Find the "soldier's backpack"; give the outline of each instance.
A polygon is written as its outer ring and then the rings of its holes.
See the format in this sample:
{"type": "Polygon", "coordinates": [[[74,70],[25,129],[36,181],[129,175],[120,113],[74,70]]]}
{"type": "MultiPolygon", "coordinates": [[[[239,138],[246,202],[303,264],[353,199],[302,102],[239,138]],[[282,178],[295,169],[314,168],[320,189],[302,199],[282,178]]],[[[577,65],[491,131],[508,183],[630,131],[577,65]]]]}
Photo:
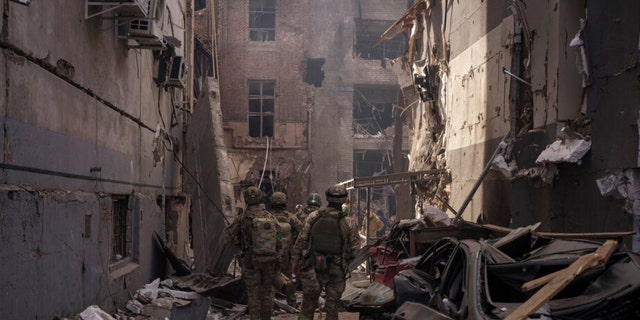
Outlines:
{"type": "Polygon", "coordinates": [[[245,217],[250,240],[251,240],[250,250],[251,260],[255,263],[263,263],[275,261],[277,256],[277,249],[276,249],[278,234],[278,220],[274,218],[271,214],[264,216],[253,216],[245,217]]]}
{"type": "Polygon", "coordinates": [[[288,212],[282,211],[283,212],[273,213],[277,219],[280,226],[280,232],[281,238],[280,238],[283,250],[283,256],[289,255],[288,251],[292,243],[293,238],[292,233],[292,228],[290,223],[289,216],[288,212]]]}
{"type": "Polygon", "coordinates": [[[310,245],[310,250],[313,254],[320,255],[341,255],[342,253],[343,233],[341,225],[341,221],[344,216],[340,211],[335,210],[329,211],[325,209],[318,210],[319,215],[311,227],[309,239],[310,245]]]}

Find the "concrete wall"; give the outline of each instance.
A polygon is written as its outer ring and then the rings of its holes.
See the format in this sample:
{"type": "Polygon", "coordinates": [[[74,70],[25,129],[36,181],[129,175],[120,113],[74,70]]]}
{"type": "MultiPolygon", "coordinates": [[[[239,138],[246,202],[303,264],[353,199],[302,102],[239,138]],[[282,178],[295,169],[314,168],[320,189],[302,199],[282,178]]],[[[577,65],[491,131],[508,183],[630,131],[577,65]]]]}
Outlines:
{"type": "Polygon", "coordinates": [[[164,260],[153,239],[153,233],[164,230],[164,215],[158,209],[155,198],[140,194],[134,195],[130,203],[137,221],[137,254],[131,259],[116,264],[111,261],[112,202],[109,196],[92,193],[61,191],[42,191],[4,185],[0,190],[0,198],[3,248],[1,256],[2,272],[0,283],[4,289],[1,296],[3,317],[10,319],[32,319],[46,317],[70,317],[92,304],[97,304],[108,310],[123,306],[129,298],[129,293],[158,277],[162,276],[165,269],[164,260]]]}
{"type": "Polygon", "coordinates": [[[640,23],[631,17],[638,14],[638,3],[630,1],[603,4],[581,1],[554,1],[534,6],[522,6],[520,15],[511,1],[478,1],[458,2],[438,1],[428,13],[419,52],[429,52],[430,61],[438,73],[434,78],[438,92],[437,101],[417,104],[412,123],[412,168],[418,169],[444,163],[432,157],[431,148],[441,143],[445,146],[446,166],[451,172],[450,203],[455,209],[461,206],[502,138],[510,131],[508,148],[502,154],[515,168],[505,175],[491,169],[462,216],[471,221],[482,216],[486,221],[516,227],[542,221],[541,230],[580,232],[628,230],[637,225],[635,171],[638,164],[638,130],[637,39],[640,23]],[[553,140],[579,135],[591,143],[591,149],[578,163],[536,164],[536,158],[553,140]],[[585,42],[590,78],[584,82],[576,61],[579,50],[568,45],[579,30],[581,18],[586,18],[586,9],[589,13],[583,38],[585,42]],[[598,180],[614,172],[631,178],[616,182],[630,191],[612,195],[598,187],[598,180]],[[438,131],[439,118],[434,110],[446,114],[444,131],[438,131]],[[523,78],[523,82],[503,73],[503,68],[523,78]],[[444,133],[445,140],[432,142],[434,134],[444,133]]]}
{"type": "Polygon", "coordinates": [[[249,14],[249,2],[228,0],[217,2],[219,40],[220,44],[220,96],[225,129],[224,132],[230,161],[229,174],[231,180],[236,186],[236,206],[242,206],[240,182],[247,181],[257,185],[260,181],[260,172],[264,169],[277,173],[278,190],[286,190],[292,210],[296,203],[305,203],[308,193],[308,174],[299,171],[308,166],[309,158],[307,150],[311,133],[308,124],[308,111],[313,102],[313,89],[303,81],[303,73],[306,67],[305,46],[307,30],[307,1],[276,1],[276,34],[274,42],[253,42],[249,40],[248,18],[249,14]],[[274,80],[276,84],[274,135],[267,143],[267,138],[253,138],[249,136],[248,120],[248,80],[274,80]],[[268,144],[270,156],[265,159],[268,144]]]}
{"type": "Polygon", "coordinates": [[[321,192],[334,183],[353,178],[353,155],[354,145],[352,129],[353,105],[353,89],[355,85],[397,85],[397,78],[390,68],[384,67],[380,60],[367,60],[356,57],[354,52],[355,30],[355,18],[392,21],[407,8],[407,1],[325,1],[321,2],[312,2],[310,8],[310,29],[315,31],[308,36],[308,55],[312,58],[326,58],[325,71],[325,82],[321,88],[316,88],[313,111],[311,119],[312,133],[310,146],[313,162],[311,170],[311,190],[321,192]]]}
{"type": "MultiPolygon", "coordinates": [[[[3,293],[0,312],[4,317],[25,319],[70,316],[95,303],[110,310],[127,299],[129,293],[163,273],[164,260],[154,248],[152,236],[154,231],[165,237],[165,215],[156,199],[164,193],[168,197],[178,196],[182,188],[182,176],[172,151],[153,145],[156,126],[163,128],[171,138],[177,156],[181,157],[182,112],[173,108],[171,100],[182,101],[182,90],[160,88],[153,82],[159,66],[150,49],[128,50],[124,41],[116,39],[112,20],[96,18],[85,19],[85,1],[36,1],[27,6],[3,1],[3,27],[1,35],[0,80],[4,94],[0,99],[1,145],[0,182],[3,186],[1,195],[0,226],[4,247],[0,253],[2,281],[3,293]],[[133,195],[137,217],[131,223],[139,225],[138,238],[133,239],[138,252],[129,263],[111,263],[112,194],[133,195]],[[91,235],[83,238],[86,223],[91,226],[91,235]],[[165,161],[154,160],[154,149],[165,161]]],[[[184,5],[168,0],[169,9],[165,15],[164,30],[184,43],[184,5]]],[[[184,224],[173,240],[186,241],[184,224]]],[[[179,217],[187,214],[188,206],[175,206],[179,217]]],[[[184,248],[184,243],[173,243],[177,247],[184,248]]]]}
{"type": "MultiPolygon", "coordinates": [[[[448,112],[446,117],[447,143],[447,162],[451,169],[451,203],[454,208],[459,208],[472,189],[485,166],[496,145],[495,140],[500,140],[509,130],[510,121],[509,102],[505,97],[509,91],[510,81],[502,73],[502,68],[511,66],[511,55],[507,43],[512,35],[513,21],[510,17],[506,17],[501,24],[489,31],[450,60],[449,80],[447,87],[448,112]],[[465,110],[457,113],[456,110],[465,110]]],[[[495,190],[500,187],[494,183],[494,176],[489,176],[470,202],[466,218],[474,222],[481,215],[486,215],[496,206],[488,206],[484,200],[484,194],[489,193],[493,199],[505,194],[495,190]]],[[[450,38],[452,43],[460,39],[454,32],[450,38]]],[[[471,20],[479,18],[472,15],[471,20]]]]}

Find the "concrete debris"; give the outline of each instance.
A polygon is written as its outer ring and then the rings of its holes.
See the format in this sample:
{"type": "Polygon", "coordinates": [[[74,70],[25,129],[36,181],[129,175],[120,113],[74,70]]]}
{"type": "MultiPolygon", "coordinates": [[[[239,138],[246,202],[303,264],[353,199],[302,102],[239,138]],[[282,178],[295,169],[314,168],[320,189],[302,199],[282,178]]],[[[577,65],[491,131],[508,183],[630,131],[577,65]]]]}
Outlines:
{"type": "Polygon", "coordinates": [[[579,53],[577,57],[577,65],[578,69],[582,75],[583,79],[582,84],[583,88],[589,86],[591,83],[590,79],[589,62],[583,39],[582,38],[586,24],[586,20],[581,18],[580,20],[580,28],[573,38],[570,42],[569,46],[578,49],[579,53]]]}
{"type": "Polygon", "coordinates": [[[622,171],[617,171],[617,172],[609,174],[601,178],[596,180],[596,182],[601,194],[604,196],[611,197],[618,199],[624,199],[628,197],[627,181],[628,180],[625,175],[622,171]]]}
{"type": "Polygon", "coordinates": [[[506,158],[502,155],[497,155],[493,160],[492,164],[492,169],[497,171],[501,173],[507,180],[512,180],[516,174],[513,174],[517,171],[517,167],[515,161],[511,161],[507,163],[506,158]]]}
{"type": "Polygon", "coordinates": [[[591,144],[592,142],[580,139],[567,139],[563,140],[556,140],[544,150],[541,153],[536,160],[537,164],[546,163],[558,163],[567,162],[580,164],[583,156],[590,150],[591,144]]]}
{"type": "MultiPolygon", "coordinates": [[[[372,282],[367,288],[356,291],[352,293],[352,297],[348,303],[349,307],[354,308],[367,306],[374,307],[379,307],[394,302],[394,297],[393,290],[385,285],[379,282],[372,282]]],[[[343,301],[345,298],[343,295],[343,301]]]]}
{"type": "Polygon", "coordinates": [[[376,275],[375,282],[363,291],[349,295],[347,310],[360,312],[367,319],[483,319],[488,318],[527,319],[531,316],[537,319],[565,318],[582,319],[606,317],[615,313],[617,319],[635,318],[640,310],[640,305],[635,303],[640,297],[640,257],[619,244],[619,238],[634,233],[594,233],[570,234],[539,232],[540,223],[515,229],[505,228],[487,224],[483,225],[462,221],[447,227],[422,227],[418,224],[396,224],[389,237],[372,252],[373,269],[376,275]],[[410,265],[400,268],[401,262],[416,257],[410,265]],[[388,295],[387,288],[391,288],[393,295],[388,295]],[[391,279],[391,285],[384,285],[391,279]],[[388,301],[389,305],[380,306],[388,301]]]}
{"type": "Polygon", "coordinates": [[[445,212],[440,209],[430,205],[423,205],[423,214],[425,219],[429,220],[430,223],[435,226],[446,226],[450,225],[450,218],[445,212]]]}
{"type": "Polygon", "coordinates": [[[98,305],[92,305],[88,307],[82,312],[80,314],[81,319],[86,320],[115,320],[113,317],[101,309],[98,305]]]}

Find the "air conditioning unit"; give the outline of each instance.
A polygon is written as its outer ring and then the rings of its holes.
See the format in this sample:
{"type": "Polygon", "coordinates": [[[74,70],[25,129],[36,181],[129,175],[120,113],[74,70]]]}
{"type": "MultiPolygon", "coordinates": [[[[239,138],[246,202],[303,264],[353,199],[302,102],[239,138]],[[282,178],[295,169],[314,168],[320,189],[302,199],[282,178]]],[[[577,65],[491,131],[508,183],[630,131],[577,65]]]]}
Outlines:
{"type": "Polygon", "coordinates": [[[184,88],[187,74],[187,68],[184,62],[183,56],[176,56],[172,58],[171,68],[170,69],[168,78],[165,84],[167,86],[177,87],[184,88]]]}
{"type": "Polygon", "coordinates": [[[148,0],[148,4],[149,14],[148,18],[131,20],[129,23],[129,37],[135,40],[142,46],[150,45],[152,46],[163,45],[164,40],[163,38],[164,34],[163,32],[164,22],[165,0],[148,0]]]}
{"type": "MultiPolygon", "coordinates": [[[[85,0],[85,19],[88,18],[97,16],[112,12],[116,12],[118,17],[131,18],[137,18],[135,17],[145,18],[149,17],[150,11],[149,9],[150,3],[155,0],[85,0]],[[90,15],[90,11],[96,12],[90,15]],[[93,11],[89,9],[93,7],[93,11]]],[[[31,0],[17,0],[28,5],[31,0]]]]}
{"type": "Polygon", "coordinates": [[[149,17],[150,13],[149,9],[151,4],[150,3],[155,0],[122,0],[120,1],[106,0],[101,2],[110,3],[118,3],[117,7],[115,10],[120,17],[140,17],[145,18],[149,17]]]}

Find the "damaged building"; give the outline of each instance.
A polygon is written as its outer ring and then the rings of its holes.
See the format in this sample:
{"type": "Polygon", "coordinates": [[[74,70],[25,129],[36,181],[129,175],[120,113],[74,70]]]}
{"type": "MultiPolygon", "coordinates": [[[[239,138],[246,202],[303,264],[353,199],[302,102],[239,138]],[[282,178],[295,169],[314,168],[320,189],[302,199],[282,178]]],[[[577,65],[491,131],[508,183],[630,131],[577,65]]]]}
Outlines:
{"type": "MultiPolygon", "coordinates": [[[[197,188],[198,173],[185,159],[186,152],[195,148],[186,139],[194,112],[191,77],[193,44],[190,26],[193,8],[190,1],[155,0],[108,1],[33,1],[2,1],[0,73],[3,95],[0,101],[0,154],[0,235],[3,245],[0,255],[0,317],[4,319],[70,318],[92,304],[110,311],[123,306],[132,292],[171,270],[154,238],[156,233],[179,258],[189,261],[192,249],[189,231],[190,189],[197,188]]],[[[211,201],[224,208],[218,194],[211,194],[211,201]]]]}
{"type": "MultiPolygon", "coordinates": [[[[152,308],[158,292],[191,291],[184,296],[197,296],[199,314],[207,314],[212,301],[205,293],[222,289],[217,276],[226,275],[233,253],[220,237],[241,204],[241,190],[257,184],[267,196],[278,190],[289,195],[289,210],[335,182],[370,182],[374,187],[350,191],[355,210],[364,210],[361,200],[399,218],[388,238],[399,247],[365,247],[359,255],[375,284],[369,288],[384,292],[384,302],[398,309],[417,292],[434,316],[464,318],[473,307],[477,316],[506,317],[536,294],[518,292],[525,283],[560,273],[570,285],[575,261],[590,269],[556,299],[547,299],[549,311],[595,289],[606,308],[556,314],[583,317],[607,314],[617,303],[610,293],[628,285],[623,275],[640,272],[636,253],[640,251],[639,164],[639,106],[640,4],[636,1],[415,0],[84,0],[78,1],[6,0],[1,3],[1,100],[0,233],[4,248],[0,251],[0,317],[9,319],[66,318],[82,312],[111,312],[133,301],[150,300],[131,308],[152,308]],[[547,251],[561,259],[544,267],[547,251]],[[585,239],[575,240],[569,232],[581,232],[585,239]],[[367,264],[372,252],[383,253],[367,264]],[[462,281],[463,273],[479,281],[462,281]],[[403,253],[387,262],[388,253],[403,253]]],[[[235,299],[221,309],[238,318],[247,310],[237,307],[235,299]]],[[[640,283],[636,280],[624,294],[638,302],[640,283]]],[[[226,289],[243,295],[237,276],[226,289]]],[[[369,300],[361,312],[371,312],[369,300]]],[[[384,310],[400,316],[403,310],[384,310]]],[[[232,300],[228,291],[218,295],[232,300]]]]}
{"type": "MultiPolygon", "coordinates": [[[[638,41],[639,23],[635,18],[640,7],[635,1],[552,1],[544,3],[516,0],[511,1],[417,1],[386,30],[378,43],[383,43],[400,33],[407,34],[409,50],[405,56],[394,61],[402,66],[397,69],[403,92],[417,91],[415,100],[402,107],[411,108],[411,132],[410,171],[445,168],[451,174],[446,183],[433,183],[417,187],[418,203],[448,210],[452,217],[516,227],[541,222],[542,231],[589,232],[638,230],[637,190],[638,142],[638,41]],[[442,201],[450,203],[450,211],[442,201]]],[[[640,250],[640,246],[634,241],[634,250],[640,250]]]]}
{"type": "MultiPolygon", "coordinates": [[[[297,203],[305,203],[310,192],[322,193],[331,184],[353,178],[404,172],[407,166],[408,132],[401,107],[405,102],[397,78],[387,61],[404,55],[407,38],[402,34],[376,48],[372,46],[391,23],[408,8],[407,1],[287,1],[262,0],[239,1],[224,0],[216,2],[217,37],[220,44],[220,88],[225,140],[231,162],[230,176],[236,188],[236,200],[243,187],[249,184],[260,185],[267,196],[277,190],[288,194],[291,211],[297,203]]],[[[381,187],[372,192],[379,206],[389,212],[407,212],[411,210],[408,185],[403,192],[381,187]],[[396,204],[404,207],[397,211],[396,204]],[[397,196],[403,197],[401,201],[396,201],[397,196]]]]}

